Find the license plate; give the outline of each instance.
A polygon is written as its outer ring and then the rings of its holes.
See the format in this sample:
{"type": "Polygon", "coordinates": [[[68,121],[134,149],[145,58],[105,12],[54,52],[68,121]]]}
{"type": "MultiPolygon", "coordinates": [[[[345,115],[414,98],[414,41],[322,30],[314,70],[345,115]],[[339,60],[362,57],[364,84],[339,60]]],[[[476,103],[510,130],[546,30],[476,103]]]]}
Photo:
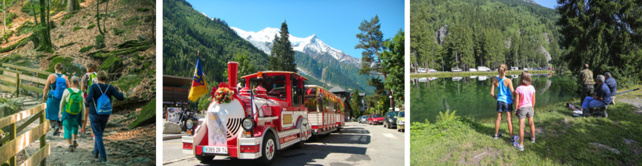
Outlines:
{"type": "Polygon", "coordinates": [[[228,152],[228,148],[226,147],[220,147],[208,146],[204,146],[203,148],[203,152],[206,153],[223,154],[227,154],[228,152]]]}

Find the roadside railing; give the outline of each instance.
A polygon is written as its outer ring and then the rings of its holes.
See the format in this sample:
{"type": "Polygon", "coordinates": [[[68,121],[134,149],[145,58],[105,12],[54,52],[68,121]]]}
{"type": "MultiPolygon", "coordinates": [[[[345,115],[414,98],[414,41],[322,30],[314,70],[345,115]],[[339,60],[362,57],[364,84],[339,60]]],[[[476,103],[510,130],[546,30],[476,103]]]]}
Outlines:
{"type": "Polygon", "coordinates": [[[45,118],[45,112],[46,104],[42,103],[27,110],[22,111],[0,119],[0,128],[9,127],[8,133],[5,133],[5,137],[0,139],[0,163],[7,163],[11,166],[15,166],[17,164],[16,155],[20,152],[24,150],[32,143],[39,139],[40,146],[38,151],[34,154],[30,156],[26,156],[26,160],[20,165],[25,166],[39,165],[44,166],[46,161],[46,157],[50,154],[50,145],[46,141],[45,135],[49,129],[49,123],[45,118]],[[37,119],[39,119],[39,125],[25,132],[18,136],[17,134],[24,130],[37,119]],[[24,120],[26,122],[17,126],[17,122],[24,120]]]}
{"type": "MultiPolygon", "coordinates": [[[[19,66],[11,64],[0,64],[0,70],[2,73],[0,76],[0,90],[2,91],[13,92],[15,97],[19,97],[21,89],[34,92],[42,95],[44,87],[46,83],[46,77],[52,73],[36,69],[19,66]]],[[[35,97],[40,97],[39,95],[35,97]]]]}

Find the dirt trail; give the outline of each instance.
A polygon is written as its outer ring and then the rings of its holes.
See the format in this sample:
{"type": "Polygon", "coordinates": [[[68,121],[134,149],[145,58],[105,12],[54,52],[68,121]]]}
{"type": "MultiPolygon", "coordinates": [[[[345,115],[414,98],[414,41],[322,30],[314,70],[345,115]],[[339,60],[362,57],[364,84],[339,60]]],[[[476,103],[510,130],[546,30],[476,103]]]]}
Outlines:
{"type": "MultiPolygon", "coordinates": [[[[126,125],[133,121],[138,114],[136,110],[124,110],[111,115],[105,133],[104,140],[108,162],[106,163],[98,163],[91,153],[94,147],[94,142],[91,136],[89,125],[86,133],[78,135],[77,142],[79,145],[74,152],[68,152],[68,143],[63,137],[63,133],[59,136],[52,136],[53,131],[49,131],[46,136],[47,141],[50,145],[51,154],[47,158],[47,164],[50,165],[108,165],[155,165],[155,125],[152,124],[129,130],[126,125]]],[[[39,149],[39,140],[29,145],[26,151],[30,155],[34,154],[39,149]]],[[[23,152],[18,155],[18,162],[23,161],[27,155],[23,152]]],[[[36,127],[36,123],[30,126],[36,127]]]]}
{"type": "MultiPolygon", "coordinates": [[[[630,92],[619,95],[617,95],[615,99],[616,103],[619,102],[628,103],[635,106],[638,109],[633,113],[642,114],[642,100],[640,99],[642,96],[642,90],[638,90],[636,91],[630,92]]],[[[631,88],[631,89],[640,88],[642,87],[642,85],[638,85],[631,88]]],[[[626,89],[624,90],[618,90],[618,92],[622,92],[630,89],[626,89]]]]}

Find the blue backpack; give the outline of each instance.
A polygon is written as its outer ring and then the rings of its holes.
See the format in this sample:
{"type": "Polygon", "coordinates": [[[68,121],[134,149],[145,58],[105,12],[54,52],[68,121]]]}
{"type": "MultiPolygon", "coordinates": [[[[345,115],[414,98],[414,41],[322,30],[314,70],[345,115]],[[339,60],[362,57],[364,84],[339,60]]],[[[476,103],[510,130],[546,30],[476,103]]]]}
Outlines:
{"type": "Polygon", "coordinates": [[[50,89],[50,94],[52,95],[54,99],[58,99],[58,100],[62,99],[62,94],[63,96],[64,91],[67,87],[67,83],[65,78],[61,76],[65,76],[61,74],[59,74],[61,75],[56,74],[57,78],[56,79],[55,85],[56,85],[54,89],[53,86],[51,91],[50,89]]]}
{"type": "Polygon", "coordinates": [[[95,103],[96,113],[99,115],[110,115],[112,112],[112,104],[110,98],[104,93],[109,89],[110,85],[108,85],[108,86],[104,92],[103,91],[97,83],[97,85],[98,89],[100,90],[102,94],[101,95],[95,103]]]}

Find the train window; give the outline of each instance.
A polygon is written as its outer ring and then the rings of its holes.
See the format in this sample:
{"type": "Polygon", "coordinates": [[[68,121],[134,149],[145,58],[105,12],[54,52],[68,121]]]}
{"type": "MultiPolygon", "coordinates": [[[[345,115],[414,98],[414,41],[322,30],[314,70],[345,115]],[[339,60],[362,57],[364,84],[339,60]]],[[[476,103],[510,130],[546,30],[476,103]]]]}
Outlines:
{"type": "Polygon", "coordinates": [[[302,94],[303,96],[302,89],[299,85],[299,81],[297,81],[293,74],[291,78],[291,86],[292,106],[296,107],[300,105],[301,101],[302,97],[301,99],[302,94]]]}
{"type": "MultiPolygon", "coordinates": [[[[272,97],[277,98],[281,100],[286,100],[287,98],[287,93],[285,88],[286,82],[286,77],[283,75],[275,75],[277,76],[272,76],[264,77],[263,82],[262,80],[261,86],[266,89],[268,97],[272,97]]],[[[259,83],[257,78],[251,78],[250,80],[251,88],[255,88],[259,83]]]]}

